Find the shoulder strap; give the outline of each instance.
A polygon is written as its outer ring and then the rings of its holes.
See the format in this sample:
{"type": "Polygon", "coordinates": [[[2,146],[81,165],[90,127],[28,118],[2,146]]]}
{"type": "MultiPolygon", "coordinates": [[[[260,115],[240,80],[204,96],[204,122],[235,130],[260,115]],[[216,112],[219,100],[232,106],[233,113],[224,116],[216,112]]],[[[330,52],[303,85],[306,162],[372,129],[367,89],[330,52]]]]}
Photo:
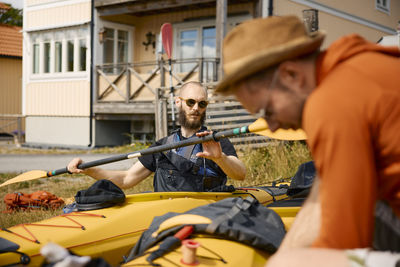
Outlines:
{"type": "Polygon", "coordinates": [[[208,233],[213,234],[216,230],[219,225],[224,221],[231,219],[236,216],[239,212],[247,210],[256,200],[252,197],[248,197],[245,199],[238,198],[236,203],[235,204],[229,211],[213,220],[212,223],[207,226],[206,231],[208,233]]]}
{"type": "MultiPolygon", "coordinates": [[[[184,154],[180,156],[186,157],[185,158],[189,160],[190,160],[192,154],[194,149],[195,145],[190,145],[184,149],[184,154]]],[[[173,134],[169,135],[166,139],[165,145],[166,144],[170,144],[175,142],[175,137],[179,133],[175,132],[173,134]]],[[[176,152],[176,149],[171,150],[175,152],[176,152]]]]}

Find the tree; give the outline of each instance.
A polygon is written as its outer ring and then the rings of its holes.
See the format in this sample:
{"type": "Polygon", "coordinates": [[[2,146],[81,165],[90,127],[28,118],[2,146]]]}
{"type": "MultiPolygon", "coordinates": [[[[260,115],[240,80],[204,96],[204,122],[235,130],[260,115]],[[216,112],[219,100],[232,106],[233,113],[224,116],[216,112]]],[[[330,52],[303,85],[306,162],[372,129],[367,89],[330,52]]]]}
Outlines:
{"type": "Polygon", "coordinates": [[[17,26],[22,26],[23,20],[22,9],[16,9],[12,7],[9,8],[9,9],[4,12],[0,12],[0,24],[5,24],[17,26]]]}

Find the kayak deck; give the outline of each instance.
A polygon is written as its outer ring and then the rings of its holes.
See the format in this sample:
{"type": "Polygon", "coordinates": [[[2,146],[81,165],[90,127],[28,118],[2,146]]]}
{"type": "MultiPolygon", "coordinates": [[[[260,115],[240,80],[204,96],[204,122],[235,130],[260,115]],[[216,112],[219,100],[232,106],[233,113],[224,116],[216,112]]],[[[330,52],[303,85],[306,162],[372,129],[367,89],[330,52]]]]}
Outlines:
{"type": "MultiPolygon", "coordinates": [[[[122,261],[122,257],[127,254],[150,224],[155,216],[160,216],[168,212],[184,212],[193,208],[212,203],[230,197],[246,197],[250,195],[264,205],[268,205],[279,199],[284,199],[287,195],[272,196],[264,190],[250,188],[229,193],[189,192],[177,192],[145,193],[128,195],[124,204],[104,209],[65,214],[35,223],[17,225],[0,231],[0,237],[13,242],[20,246],[18,251],[27,254],[31,259],[31,265],[36,266],[42,264],[43,258],[40,254],[40,248],[49,242],[53,242],[71,250],[75,254],[103,258],[112,265],[116,265],[122,261]]],[[[282,218],[289,228],[299,207],[277,207],[273,208],[282,218]]],[[[1,253],[0,258],[1,264],[9,264],[18,262],[20,255],[13,253],[1,253]]]]}

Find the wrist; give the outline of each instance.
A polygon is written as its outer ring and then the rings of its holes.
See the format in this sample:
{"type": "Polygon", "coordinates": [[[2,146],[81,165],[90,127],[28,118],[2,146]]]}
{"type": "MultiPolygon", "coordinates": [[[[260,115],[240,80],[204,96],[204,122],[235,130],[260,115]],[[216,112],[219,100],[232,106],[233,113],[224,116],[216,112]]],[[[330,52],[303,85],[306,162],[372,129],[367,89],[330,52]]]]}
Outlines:
{"type": "Polygon", "coordinates": [[[222,152],[220,156],[213,159],[215,163],[216,162],[218,164],[223,161],[225,161],[225,160],[227,156],[226,154],[222,152]]]}

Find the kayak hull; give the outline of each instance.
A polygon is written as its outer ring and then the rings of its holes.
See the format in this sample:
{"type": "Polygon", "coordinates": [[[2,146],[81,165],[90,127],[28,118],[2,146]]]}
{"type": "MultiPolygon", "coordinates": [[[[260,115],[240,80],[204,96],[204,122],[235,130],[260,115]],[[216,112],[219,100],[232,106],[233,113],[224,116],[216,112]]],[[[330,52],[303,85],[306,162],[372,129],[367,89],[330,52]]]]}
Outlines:
{"type": "MultiPolygon", "coordinates": [[[[250,190],[241,190],[230,193],[186,192],[173,192],[147,193],[128,195],[125,202],[121,205],[99,210],[76,212],[55,217],[36,223],[17,225],[0,231],[0,238],[16,243],[19,247],[18,251],[29,256],[31,260],[30,266],[38,266],[43,262],[43,258],[40,254],[40,248],[48,243],[52,242],[69,249],[77,255],[87,255],[93,257],[102,257],[113,266],[122,262],[123,258],[136,243],[142,234],[151,223],[155,216],[160,216],[168,212],[184,212],[193,208],[208,204],[230,197],[246,197],[250,195],[265,205],[273,202],[278,198],[272,196],[263,190],[252,189],[250,190]]],[[[282,208],[274,208],[283,219],[285,224],[288,228],[300,207],[286,207],[282,208]]],[[[13,253],[0,253],[0,264],[5,265],[19,262],[20,255],[13,253]]]]}

